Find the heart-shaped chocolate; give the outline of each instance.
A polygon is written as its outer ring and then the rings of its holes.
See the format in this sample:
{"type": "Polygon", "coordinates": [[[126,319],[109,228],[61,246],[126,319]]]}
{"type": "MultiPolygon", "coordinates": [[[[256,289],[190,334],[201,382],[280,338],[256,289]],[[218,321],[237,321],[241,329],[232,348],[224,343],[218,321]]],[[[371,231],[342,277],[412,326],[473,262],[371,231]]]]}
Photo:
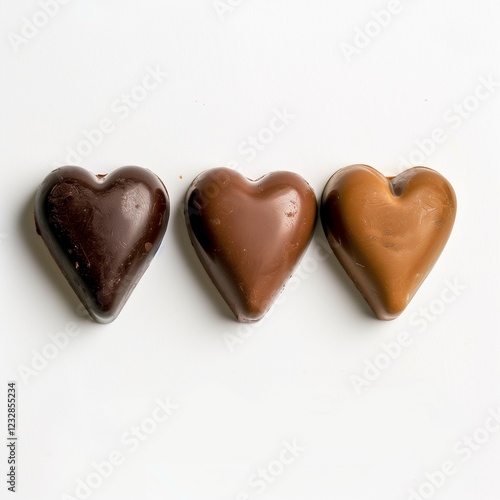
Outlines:
{"type": "Polygon", "coordinates": [[[373,168],[365,165],[354,165],[339,170],[329,180],[322,195],[321,210],[322,224],[330,246],[343,267],[379,319],[394,319],[403,311],[434,265],[446,244],[454,223],[456,212],[456,198],[453,188],[441,174],[424,167],[415,167],[405,171],[393,178],[384,176],[373,168]]]}
{"type": "Polygon", "coordinates": [[[169,196],[161,180],[150,171],[139,167],[123,167],[107,175],[94,175],[82,168],[69,166],[54,170],[44,180],[36,193],[35,202],[35,219],[37,230],[68,281],[92,317],[100,323],[107,323],[115,319],[158,250],[167,227],[169,215],[169,196]]]}
{"type": "Polygon", "coordinates": [[[298,264],[312,237],[317,215],[317,204],[314,192],[307,182],[295,173],[282,171],[274,172],[252,181],[233,170],[225,168],[217,168],[203,172],[193,181],[186,195],[185,214],[188,231],[193,245],[204,267],[221,294],[239,321],[250,322],[260,320],[271,306],[298,264]]]}

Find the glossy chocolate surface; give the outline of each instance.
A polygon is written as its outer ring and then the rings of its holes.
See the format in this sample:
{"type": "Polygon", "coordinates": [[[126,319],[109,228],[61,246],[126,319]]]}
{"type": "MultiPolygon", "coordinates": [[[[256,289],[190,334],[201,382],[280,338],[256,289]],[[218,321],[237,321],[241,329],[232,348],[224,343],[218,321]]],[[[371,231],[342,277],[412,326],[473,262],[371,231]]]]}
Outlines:
{"type": "Polygon", "coordinates": [[[454,223],[456,211],[456,198],[453,188],[441,174],[424,167],[415,167],[405,171],[393,178],[386,177],[371,167],[364,165],[354,165],[339,170],[330,178],[323,192],[321,206],[321,218],[324,230],[331,247],[341,264],[379,319],[394,319],[403,311],[434,265],[446,244],[454,223]]]}
{"type": "Polygon", "coordinates": [[[92,317],[98,322],[106,323],[115,319],[156,253],[166,230],[169,216],[169,196],[161,180],[150,171],[139,167],[122,167],[107,175],[94,175],[83,168],[67,166],[54,170],[44,180],[36,193],[35,202],[35,219],[37,230],[68,281],[92,317]]]}
{"type": "Polygon", "coordinates": [[[251,181],[232,169],[218,168],[203,172],[193,181],[186,195],[185,212],[187,226],[191,241],[204,267],[221,294],[239,321],[244,322],[256,321],[264,316],[293,272],[312,237],[317,214],[317,204],[314,192],[307,182],[296,173],[280,171],[268,174],[255,181],[251,181]]]}

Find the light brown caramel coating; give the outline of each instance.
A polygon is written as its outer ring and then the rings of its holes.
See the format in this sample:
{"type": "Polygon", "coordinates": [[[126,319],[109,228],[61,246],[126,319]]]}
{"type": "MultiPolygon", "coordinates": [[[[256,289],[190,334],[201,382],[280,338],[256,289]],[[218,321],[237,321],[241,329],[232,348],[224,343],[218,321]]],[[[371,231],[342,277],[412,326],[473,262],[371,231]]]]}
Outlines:
{"type": "Polygon", "coordinates": [[[379,319],[394,319],[404,310],[436,262],[450,235],[456,215],[456,197],[453,189],[447,180],[436,171],[423,167],[414,167],[393,178],[384,177],[380,172],[366,165],[352,165],[336,172],[329,180],[323,192],[321,206],[321,218],[324,230],[331,247],[344,269],[351,278],[379,319]]]}

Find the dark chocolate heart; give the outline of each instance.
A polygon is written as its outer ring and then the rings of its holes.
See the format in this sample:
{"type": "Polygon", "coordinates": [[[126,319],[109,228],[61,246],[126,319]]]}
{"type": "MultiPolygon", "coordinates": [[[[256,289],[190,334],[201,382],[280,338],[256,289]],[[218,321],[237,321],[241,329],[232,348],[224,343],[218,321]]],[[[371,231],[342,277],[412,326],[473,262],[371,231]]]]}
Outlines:
{"type": "Polygon", "coordinates": [[[355,165],[338,170],[330,179],[326,185],[322,196],[321,217],[324,230],[331,247],[339,261],[379,319],[393,319],[403,311],[434,265],[446,244],[454,223],[456,211],[456,198],[453,188],[441,174],[424,167],[414,167],[393,178],[384,176],[373,168],[365,165],[355,165]]]}
{"type": "Polygon", "coordinates": [[[264,316],[298,264],[312,237],[317,214],[317,205],[314,191],[304,179],[295,173],[281,171],[268,174],[255,181],[251,181],[232,169],[218,168],[203,172],[193,181],[186,195],[185,214],[188,231],[193,245],[204,267],[221,294],[239,321],[244,322],[256,321],[264,316]]]}
{"type": "Polygon", "coordinates": [[[167,227],[169,215],[169,197],[164,185],[158,177],[148,170],[138,167],[122,167],[107,175],[94,175],[82,168],[66,166],[55,170],[46,177],[37,191],[35,199],[35,219],[37,230],[68,281],[92,317],[98,322],[106,323],[115,319],[158,250],[167,227]]]}

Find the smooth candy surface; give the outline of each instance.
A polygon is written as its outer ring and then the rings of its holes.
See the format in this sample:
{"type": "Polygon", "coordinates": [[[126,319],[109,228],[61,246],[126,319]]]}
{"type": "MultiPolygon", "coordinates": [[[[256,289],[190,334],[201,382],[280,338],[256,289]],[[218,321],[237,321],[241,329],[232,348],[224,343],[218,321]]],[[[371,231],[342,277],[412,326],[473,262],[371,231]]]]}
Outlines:
{"type": "Polygon", "coordinates": [[[94,175],[83,168],[69,166],[54,170],[44,180],[36,193],[35,202],[35,220],[37,229],[53,257],[73,289],[92,317],[98,322],[107,323],[115,319],[158,250],[167,227],[169,215],[169,197],[164,185],[158,177],[150,171],[139,167],[122,167],[107,175],[94,175]]]}
{"type": "Polygon", "coordinates": [[[413,167],[392,178],[384,177],[380,172],[366,165],[354,165],[339,170],[329,180],[324,189],[321,204],[321,218],[323,227],[331,248],[346,271],[379,319],[394,319],[404,310],[433,267],[448,240],[456,216],[456,198],[453,188],[445,178],[435,171],[424,167],[413,167]]]}
{"type": "Polygon", "coordinates": [[[269,309],[298,264],[312,237],[317,216],[317,204],[314,192],[307,182],[296,173],[282,171],[274,172],[252,181],[233,170],[221,167],[203,172],[193,181],[186,195],[185,208],[186,222],[191,241],[201,262],[217,288],[239,321],[250,322],[260,320],[269,309]]]}

